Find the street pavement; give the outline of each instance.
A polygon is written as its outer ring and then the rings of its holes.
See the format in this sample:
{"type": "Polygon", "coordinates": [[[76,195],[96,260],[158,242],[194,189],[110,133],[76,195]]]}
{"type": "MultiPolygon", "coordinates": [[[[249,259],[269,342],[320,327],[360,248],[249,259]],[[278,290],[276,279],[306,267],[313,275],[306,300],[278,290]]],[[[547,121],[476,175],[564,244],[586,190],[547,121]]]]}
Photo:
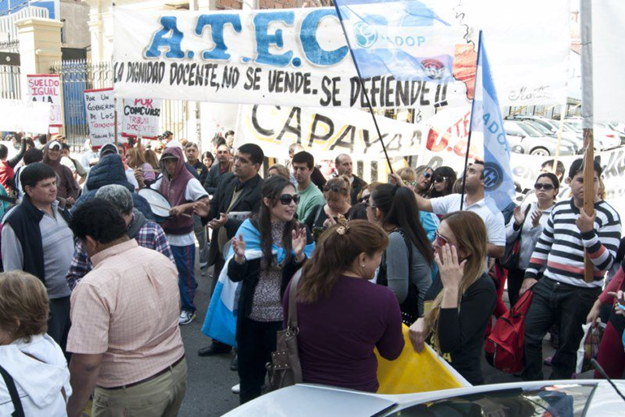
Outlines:
{"type": "MultiPolygon", "coordinates": [[[[232,393],[231,388],[238,383],[238,374],[228,369],[234,353],[210,357],[199,357],[196,351],[210,343],[210,339],[201,332],[209,301],[209,293],[211,284],[209,276],[202,277],[199,268],[196,268],[196,277],[199,286],[196,293],[195,300],[197,308],[197,319],[189,325],[181,326],[182,335],[188,366],[188,375],[186,395],[178,416],[219,416],[235,408],[239,405],[238,395],[232,393]]],[[[492,367],[483,358],[482,367],[486,383],[490,384],[522,381],[521,379],[512,375],[501,372],[492,367]]],[[[552,355],[554,351],[549,344],[548,339],[544,339],[543,350],[545,356],[552,355]]],[[[543,372],[547,378],[551,371],[551,367],[543,366],[543,372]]],[[[507,304],[507,297],[504,293],[504,300],[507,304]]]]}

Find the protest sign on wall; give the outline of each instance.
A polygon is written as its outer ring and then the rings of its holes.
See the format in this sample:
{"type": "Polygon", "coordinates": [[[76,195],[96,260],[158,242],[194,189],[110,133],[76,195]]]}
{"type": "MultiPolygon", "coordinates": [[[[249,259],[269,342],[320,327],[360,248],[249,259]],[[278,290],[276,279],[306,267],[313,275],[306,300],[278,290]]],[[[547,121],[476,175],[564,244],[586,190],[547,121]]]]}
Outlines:
{"type": "Polygon", "coordinates": [[[94,147],[99,147],[107,143],[115,142],[115,103],[113,93],[113,89],[110,88],[106,89],[85,90],[86,112],[89,125],[91,144],[94,147]]]}
{"type": "MultiPolygon", "coordinates": [[[[357,77],[335,9],[323,8],[197,12],[193,11],[138,11],[116,7],[115,11],[114,62],[115,93],[117,97],[130,98],[142,96],[147,87],[154,98],[235,103],[286,105],[304,107],[337,107],[366,108],[365,95],[357,77]]],[[[568,0],[553,0],[546,9],[542,0],[528,0],[522,4],[530,11],[534,6],[542,11],[527,22],[527,14],[502,13],[486,21],[480,21],[474,10],[478,1],[457,1],[458,7],[449,7],[450,2],[431,2],[434,14],[444,22],[469,28],[456,45],[452,81],[441,83],[422,81],[399,81],[390,76],[377,76],[363,81],[373,107],[431,109],[466,105],[472,97],[475,68],[477,28],[498,34],[488,38],[492,49],[497,49],[499,56],[493,58],[493,73],[502,105],[562,103],[566,94],[565,82],[570,42],[568,36],[568,0]],[[510,46],[519,44],[519,39],[499,35],[518,27],[513,34],[525,33],[522,50],[510,46]],[[519,76],[507,77],[506,69],[521,68],[519,76]],[[535,59],[546,55],[550,59],[535,59]]],[[[385,7],[366,2],[374,8],[365,12],[383,15],[385,7]]]]}
{"type": "Polygon", "coordinates": [[[48,133],[50,110],[51,104],[47,102],[12,100],[8,100],[2,99],[0,103],[0,131],[44,134],[48,133]]]}
{"type": "Polygon", "coordinates": [[[57,74],[43,74],[39,75],[27,75],[28,89],[28,99],[32,101],[51,103],[51,110],[49,120],[49,127],[62,127],[63,124],[61,108],[61,87],[60,76],[57,74]]]}
{"type": "Polygon", "coordinates": [[[122,122],[122,136],[129,137],[141,137],[147,139],[155,139],[158,137],[159,123],[161,111],[161,99],[124,99],[122,122]]]}
{"type": "MultiPolygon", "coordinates": [[[[360,110],[308,108],[277,106],[244,105],[240,107],[235,139],[235,147],[250,142],[261,146],[266,156],[288,159],[288,146],[294,143],[299,143],[306,149],[313,153],[318,160],[333,160],[339,153],[347,153],[357,160],[384,160],[384,153],[370,114],[360,110]]],[[[410,124],[379,116],[377,119],[389,157],[418,154],[424,128],[420,125],[410,124]]]]}

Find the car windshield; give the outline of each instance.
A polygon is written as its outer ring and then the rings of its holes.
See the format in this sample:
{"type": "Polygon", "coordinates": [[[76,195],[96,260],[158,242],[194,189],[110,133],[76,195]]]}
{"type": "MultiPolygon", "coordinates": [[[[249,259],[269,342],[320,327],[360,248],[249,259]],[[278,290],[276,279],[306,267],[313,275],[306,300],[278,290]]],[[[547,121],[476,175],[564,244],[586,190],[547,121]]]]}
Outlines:
{"type": "Polygon", "coordinates": [[[539,137],[544,136],[543,134],[533,127],[527,123],[522,122],[518,122],[518,126],[522,129],[531,137],[539,137]]]}
{"type": "Polygon", "coordinates": [[[526,121],[527,125],[528,124],[537,130],[544,135],[549,135],[549,137],[552,133],[550,130],[541,124],[537,122],[533,121],[526,121]]]}
{"type": "Polygon", "coordinates": [[[540,389],[524,391],[521,388],[495,391],[449,398],[428,403],[410,406],[400,410],[395,410],[387,416],[433,416],[439,416],[444,417],[458,415],[474,417],[489,416],[525,417],[536,416],[568,416],[583,417],[596,386],[571,384],[564,386],[544,386],[540,389]]]}
{"type": "Polygon", "coordinates": [[[579,133],[582,131],[581,125],[582,124],[577,122],[571,121],[565,121],[565,125],[572,129],[576,132],[579,133]]]}

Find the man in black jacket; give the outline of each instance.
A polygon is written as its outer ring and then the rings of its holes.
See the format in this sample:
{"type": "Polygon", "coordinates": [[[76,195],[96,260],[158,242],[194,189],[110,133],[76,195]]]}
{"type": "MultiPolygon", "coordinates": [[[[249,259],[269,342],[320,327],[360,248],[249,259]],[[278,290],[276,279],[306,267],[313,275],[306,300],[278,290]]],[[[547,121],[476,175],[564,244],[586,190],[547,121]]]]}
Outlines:
{"type": "MultiPolygon", "coordinates": [[[[213,288],[218,279],[225,262],[223,250],[224,245],[232,238],[246,217],[259,211],[261,199],[261,192],[263,180],[258,174],[264,159],[264,153],[258,145],[252,144],[245,144],[239,148],[234,159],[234,172],[225,174],[220,180],[219,187],[210,202],[210,208],[200,202],[196,206],[196,213],[202,217],[203,224],[207,224],[212,230],[211,244],[208,261],[208,265],[214,265],[213,275],[214,279],[213,288]],[[228,213],[247,213],[247,215],[240,214],[235,217],[228,213]]],[[[232,347],[213,341],[213,344],[199,351],[199,356],[209,356],[229,352],[232,347]]]]}
{"type": "Polygon", "coordinates": [[[203,184],[207,192],[212,195],[216,194],[219,187],[219,182],[222,176],[230,172],[232,165],[232,156],[229,147],[225,144],[223,144],[218,146],[216,153],[216,158],[219,163],[213,164],[209,171],[205,181],[203,184]]]}
{"type": "Polygon", "coordinates": [[[68,225],[69,213],[66,209],[61,209],[56,199],[57,195],[56,174],[50,166],[42,163],[34,163],[23,169],[20,177],[25,195],[21,204],[7,214],[2,231],[2,255],[5,271],[22,270],[34,275],[44,283],[48,291],[50,314],[47,333],[65,350],[69,328],[70,290],[65,279],[73,256],[74,246],[73,235],[68,225]]]}
{"type": "Polygon", "coordinates": [[[351,186],[351,201],[352,205],[358,204],[357,197],[363,187],[367,185],[365,181],[353,174],[353,163],[351,157],[347,154],[341,154],[336,157],[335,162],[335,167],[338,175],[345,175],[350,178],[351,186]]]}

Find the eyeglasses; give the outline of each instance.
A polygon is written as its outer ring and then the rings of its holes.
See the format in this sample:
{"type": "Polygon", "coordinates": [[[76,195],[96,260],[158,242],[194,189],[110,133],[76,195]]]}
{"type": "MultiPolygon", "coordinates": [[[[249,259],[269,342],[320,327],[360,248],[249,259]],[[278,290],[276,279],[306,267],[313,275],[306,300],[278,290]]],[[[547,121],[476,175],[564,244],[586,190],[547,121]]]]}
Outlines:
{"type": "Polygon", "coordinates": [[[449,239],[442,235],[437,232],[435,232],[435,237],[434,244],[440,247],[442,247],[449,243],[449,239]]]}
{"type": "Polygon", "coordinates": [[[296,203],[294,204],[298,204],[300,200],[300,196],[298,195],[282,194],[278,199],[282,205],[290,205],[292,201],[296,203]]]}
{"type": "Polygon", "coordinates": [[[437,177],[432,180],[436,183],[441,183],[448,180],[450,178],[446,177],[437,177]]]}
{"type": "Polygon", "coordinates": [[[370,198],[370,194],[365,196],[364,196],[359,199],[358,202],[360,203],[364,203],[366,205],[370,204],[369,203],[370,198]]]}
{"type": "Polygon", "coordinates": [[[432,174],[430,172],[426,172],[422,175],[427,179],[431,178],[432,174]]]}
{"type": "Polygon", "coordinates": [[[335,193],[340,193],[347,194],[347,189],[343,188],[335,187],[328,187],[323,189],[325,192],[329,192],[331,191],[335,193]]]}
{"type": "Polygon", "coordinates": [[[555,188],[552,184],[540,183],[536,183],[534,186],[535,190],[540,190],[542,189],[548,191],[552,190],[555,188]]]}

